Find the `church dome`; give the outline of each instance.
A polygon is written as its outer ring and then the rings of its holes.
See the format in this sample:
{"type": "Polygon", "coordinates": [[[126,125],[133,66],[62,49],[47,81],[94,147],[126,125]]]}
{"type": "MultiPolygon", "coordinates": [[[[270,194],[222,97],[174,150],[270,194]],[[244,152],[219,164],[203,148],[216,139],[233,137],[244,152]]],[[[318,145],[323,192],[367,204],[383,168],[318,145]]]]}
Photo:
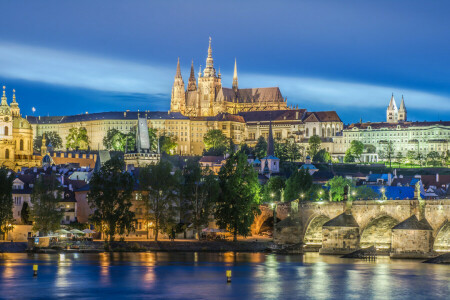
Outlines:
{"type": "Polygon", "coordinates": [[[13,118],[13,128],[16,129],[32,129],[31,124],[25,119],[21,117],[17,117],[13,118]]]}

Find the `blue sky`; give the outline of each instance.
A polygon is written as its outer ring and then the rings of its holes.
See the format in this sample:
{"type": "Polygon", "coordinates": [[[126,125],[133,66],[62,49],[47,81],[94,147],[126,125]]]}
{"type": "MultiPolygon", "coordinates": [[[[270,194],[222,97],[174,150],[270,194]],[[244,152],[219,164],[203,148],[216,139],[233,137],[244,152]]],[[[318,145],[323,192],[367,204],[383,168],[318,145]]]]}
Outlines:
{"type": "Polygon", "coordinates": [[[9,101],[14,87],[23,115],[30,115],[32,106],[36,108],[35,115],[57,115],[120,110],[168,110],[177,57],[180,57],[183,76],[186,83],[192,58],[197,72],[200,64],[204,66],[207,52],[208,36],[212,36],[213,54],[216,69],[221,68],[223,86],[231,86],[234,57],[238,61],[239,87],[279,86],[288,103],[310,110],[336,110],[345,123],[362,120],[383,121],[392,91],[398,103],[404,94],[410,120],[450,120],[450,17],[450,1],[182,1],[45,1],[2,1],[0,3],[0,83],[7,86],[9,101]]]}

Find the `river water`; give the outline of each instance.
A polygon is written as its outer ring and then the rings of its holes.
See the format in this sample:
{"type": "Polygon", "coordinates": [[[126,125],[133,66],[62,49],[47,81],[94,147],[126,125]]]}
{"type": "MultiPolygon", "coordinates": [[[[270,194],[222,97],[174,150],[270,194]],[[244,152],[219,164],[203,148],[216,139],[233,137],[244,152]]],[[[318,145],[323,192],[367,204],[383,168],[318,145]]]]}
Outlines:
{"type": "Polygon", "coordinates": [[[450,266],[424,264],[414,260],[393,260],[381,257],[375,262],[345,259],[309,253],[304,256],[298,255],[281,255],[257,253],[151,253],[53,254],[0,254],[0,299],[203,299],[400,299],[450,299],[450,266]],[[226,284],[226,270],[232,270],[232,283],[226,284]],[[33,277],[33,264],[39,264],[38,277],[33,277]]]}

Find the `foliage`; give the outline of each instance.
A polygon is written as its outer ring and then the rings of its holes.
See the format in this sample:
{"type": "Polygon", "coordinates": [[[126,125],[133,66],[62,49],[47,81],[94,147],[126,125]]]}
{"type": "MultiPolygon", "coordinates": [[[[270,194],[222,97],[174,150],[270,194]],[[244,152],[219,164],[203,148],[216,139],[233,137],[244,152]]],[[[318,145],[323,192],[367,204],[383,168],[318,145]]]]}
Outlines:
{"type": "Polygon", "coordinates": [[[89,146],[89,139],[87,133],[86,127],[82,127],[78,128],[74,127],[69,130],[69,133],[66,139],[66,148],[74,150],[87,150],[89,146]]]}
{"type": "Polygon", "coordinates": [[[350,148],[349,148],[354,158],[355,157],[360,163],[361,161],[361,156],[364,150],[364,144],[361,142],[357,140],[353,140],[351,143],[350,148]]]}
{"type": "Polygon", "coordinates": [[[300,198],[303,200],[306,196],[313,184],[313,178],[306,169],[301,169],[297,171],[299,172],[294,172],[286,181],[286,186],[284,192],[284,198],[286,202],[294,200],[300,198]],[[300,197],[303,193],[304,197],[300,197]]]}
{"type": "Polygon", "coordinates": [[[314,155],[313,160],[315,162],[322,162],[322,163],[326,162],[330,162],[331,160],[331,156],[329,152],[324,149],[321,149],[314,155]]]}
{"type": "Polygon", "coordinates": [[[297,160],[301,158],[301,152],[300,154],[301,147],[292,139],[287,139],[283,140],[277,139],[274,143],[274,153],[276,157],[280,159],[281,162],[286,161],[288,160],[292,162],[297,160]]]}
{"type": "Polygon", "coordinates": [[[60,208],[60,203],[63,199],[63,189],[60,183],[54,174],[50,176],[42,176],[36,180],[31,196],[31,202],[32,206],[31,213],[34,221],[33,230],[44,234],[44,235],[55,231],[60,228],[60,224],[64,213],[60,208]]]}
{"type": "Polygon", "coordinates": [[[266,203],[275,201],[278,202],[283,202],[284,198],[284,191],[286,179],[284,177],[276,176],[272,176],[263,187],[262,192],[262,201],[266,203]]]}
{"type": "Polygon", "coordinates": [[[274,142],[274,155],[282,161],[287,161],[288,157],[287,151],[286,144],[285,142],[280,140],[281,139],[275,139],[274,142]]]}
{"type": "Polygon", "coordinates": [[[23,205],[22,206],[20,216],[21,216],[21,220],[24,225],[27,225],[31,223],[30,216],[30,208],[27,201],[24,201],[23,205]]]}
{"type": "Polygon", "coordinates": [[[330,201],[340,201],[344,200],[344,196],[346,189],[347,186],[351,187],[353,186],[352,181],[343,177],[339,176],[335,176],[324,185],[328,187],[329,187],[330,199],[330,201]]]}
{"type": "Polygon", "coordinates": [[[174,151],[178,144],[177,143],[177,139],[175,136],[171,136],[161,135],[159,139],[161,153],[163,153],[163,152],[169,155],[175,154],[174,151]]]}
{"type": "Polygon", "coordinates": [[[412,150],[408,150],[410,151],[407,151],[406,157],[411,165],[412,164],[415,162],[416,156],[416,152],[412,150]]]}
{"type": "Polygon", "coordinates": [[[368,144],[364,144],[364,151],[367,153],[376,153],[376,147],[374,145],[368,144]]]}
{"type": "Polygon", "coordinates": [[[132,205],[131,201],[134,183],[132,176],[127,172],[123,171],[125,166],[123,160],[117,157],[113,157],[102,166],[99,170],[94,173],[90,182],[90,191],[88,195],[89,203],[94,212],[91,217],[92,222],[101,228],[101,231],[105,233],[106,237],[110,242],[114,241],[114,234],[122,235],[134,231],[135,215],[130,209],[132,205]]]}
{"type": "Polygon", "coordinates": [[[245,143],[243,143],[240,145],[239,152],[245,153],[248,157],[248,155],[253,155],[254,153],[254,149],[250,147],[245,143]]]}
{"type": "Polygon", "coordinates": [[[344,163],[350,163],[355,162],[355,158],[351,150],[352,149],[347,149],[345,153],[344,159],[344,163]]]}
{"type": "Polygon", "coordinates": [[[441,164],[441,158],[440,154],[436,151],[430,151],[427,155],[427,165],[436,166],[440,166],[441,164]]]}
{"type": "Polygon", "coordinates": [[[242,153],[238,153],[229,157],[219,173],[219,179],[220,191],[216,206],[215,216],[217,224],[221,228],[225,228],[233,234],[235,242],[237,239],[237,234],[247,236],[250,232],[250,227],[254,220],[255,216],[259,211],[258,206],[260,198],[260,188],[257,175],[252,166],[247,161],[247,156],[242,153]]]}
{"type": "Polygon", "coordinates": [[[401,151],[399,151],[396,155],[395,157],[396,161],[397,162],[399,167],[401,166],[399,165],[403,162],[404,158],[404,157],[401,151]]]}
{"type": "MultiPolygon", "coordinates": [[[[62,140],[59,134],[55,131],[51,131],[49,132],[45,132],[45,137],[47,145],[46,145],[47,147],[50,143],[52,145],[53,149],[61,149],[63,146],[62,140]]],[[[35,151],[40,152],[42,145],[42,140],[43,136],[41,135],[35,138],[33,142],[33,147],[35,151]]]]}
{"type": "Polygon", "coordinates": [[[268,145],[267,142],[263,136],[260,136],[258,139],[254,149],[256,157],[259,159],[263,158],[263,157],[267,156],[267,149],[268,145]]]}
{"type": "Polygon", "coordinates": [[[217,199],[219,192],[219,184],[215,175],[209,168],[202,169],[199,163],[191,160],[187,164],[183,171],[184,183],[183,187],[184,200],[186,198],[187,208],[191,213],[188,218],[195,228],[197,233],[200,233],[201,227],[208,225],[209,217],[211,215],[213,206],[217,199]]]}
{"type": "Polygon", "coordinates": [[[375,199],[379,198],[379,197],[378,193],[368,186],[363,185],[355,188],[355,194],[354,198],[359,199],[365,199],[363,200],[371,199],[375,199]]]}
{"type": "Polygon", "coordinates": [[[12,192],[12,188],[14,177],[12,174],[8,174],[9,172],[8,168],[1,167],[0,170],[0,232],[6,233],[13,228],[9,225],[14,221],[13,214],[13,205],[12,192]]]}
{"type": "Polygon", "coordinates": [[[155,233],[154,237],[156,242],[158,239],[159,232],[168,232],[175,224],[175,215],[176,209],[175,204],[177,196],[174,192],[177,183],[175,176],[171,174],[172,166],[170,162],[161,160],[158,164],[150,165],[140,169],[139,182],[140,188],[143,192],[143,196],[142,199],[144,202],[147,223],[153,228],[155,233]]]}
{"type": "Polygon", "coordinates": [[[308,141],[309,147],[308,154],[312,157],[314,157],[320,149],[321,145],[321,140],[319,136],[318,135],[314,135],[310,137],[308,141]]]}
{"type": "Polygon", "coordinates": [[[221,130],[217,129],[212,129],[207,132],[204,137],[203,140],[205,147],[206,151],[213,149],[214,152],[218,154],[215,155],[223,155],[226,151],[230,149],[230,143],[229,139],[225,136],[221,130]]]}
{"type": "Polygon", "coordinates": [[[150,148],[152,151],[157,152],[158,150],[158,142],[157,129],[153,128],[149,128],[148,131],[149,140],[150,148]]]}
{"type": "Polygon", "coordinates": [[[389,162],[390,169],[392,166],[392,161],[394,157],[394,146],[392,141],[388,141],[383,143],[384,147],[384,156],[389,162]]]}

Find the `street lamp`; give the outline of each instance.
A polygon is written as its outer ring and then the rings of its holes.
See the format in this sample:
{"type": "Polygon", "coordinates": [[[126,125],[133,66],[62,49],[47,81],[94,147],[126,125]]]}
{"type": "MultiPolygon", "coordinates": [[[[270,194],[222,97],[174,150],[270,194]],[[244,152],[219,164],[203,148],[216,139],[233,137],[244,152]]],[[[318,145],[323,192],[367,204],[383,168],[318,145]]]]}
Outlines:
{"type": "Polygon", "coordinates": [[[273,240],[275,239],[276,223],[276,203],[274,202],[272,202],[271,205],[273,212],[273,232],[272,236],[273,240]]]}

